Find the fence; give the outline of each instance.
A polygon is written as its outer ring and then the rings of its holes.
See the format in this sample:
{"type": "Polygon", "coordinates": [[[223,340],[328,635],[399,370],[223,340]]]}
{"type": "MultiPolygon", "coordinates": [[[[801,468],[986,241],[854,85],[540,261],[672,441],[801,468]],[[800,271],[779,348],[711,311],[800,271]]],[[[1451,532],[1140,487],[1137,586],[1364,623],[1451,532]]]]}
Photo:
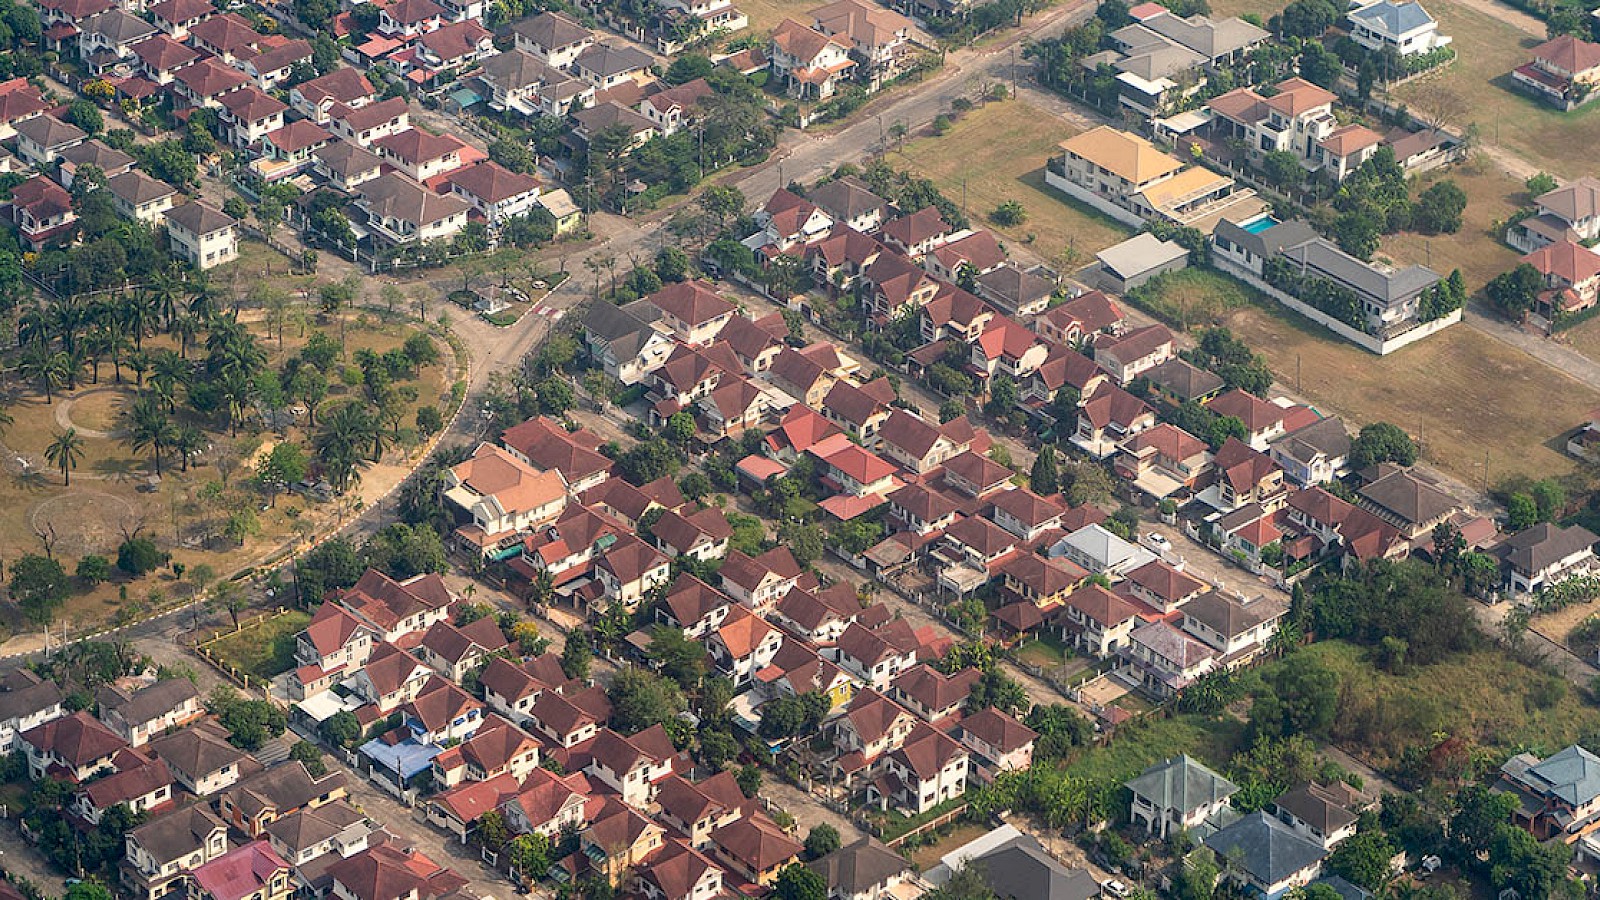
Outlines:
{"type": "Polygon", "coordinates": [[[230,631],[220,632],[202,641],[197,641],[193,648],[197,655],[226,677],[248,690],[252,688],[250,673],[241,671],[230,663],[220,659],[212,652],[211,647],[223,640],[239,634],[247,629],[257,627],[268,621],[285,615],[289,610],[281,606],[270,612],[264,612],[251,619],[241,621],[230,631]]]}
{"type": "Polygon", "coordinates": [[[911,829],[905,833],[884,842],[886,846],[896,849],[907,840],[928,831],[935,830],[953,822],[965,814],[969,808],[969,804],[964,803],[934,818],[911,829]]]}

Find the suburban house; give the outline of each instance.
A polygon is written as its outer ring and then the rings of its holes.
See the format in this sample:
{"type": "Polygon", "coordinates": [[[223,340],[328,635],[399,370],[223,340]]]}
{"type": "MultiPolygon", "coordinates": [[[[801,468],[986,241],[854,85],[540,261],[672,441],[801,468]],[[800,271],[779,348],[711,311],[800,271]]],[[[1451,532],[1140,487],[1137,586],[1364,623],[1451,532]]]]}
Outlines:
{"type": "Polygon", "coordinates": [[[1521,261],[1534,267],[1541,274],[1544,289],[1538,292],[1532,312],[1553,321],[1557,315],[1576,313],[1594,306],[1600,293],[1600,254],[1586,247],[1568,240],[1562,240],[1547,245],[1524,256],[1521,261]]]}
{"type": "Polygon", "coordinates": [[[1273,441],[1284,434],[1284,408],[1240,389],[1235,389],[1217,397],[1205,405],[1219,416],[1235,418],[1243,424],[1246,430],[1244,442],[1257,451],[1266,452],[1273,441]]]}
{"type": "Polygon", "coordinates": [[[1141,492],[1157,500],[1193,491],[1197,485],[1211,470],[1212,455],[1207,444],[1172,424],[1163,422],[1126,438],[1118,447],[1113,463],[1114,471],[1141,492]]]}
{"type": "Polygon", "coordinates": [[[19,234],[30,250],[41,251],[50,245],[70,239],[78,219],[69,191],[42,175],[35,175],[16,187],[12,192],[10,200],[3,207],[6,218],[17,227],[19,234]]]}
{"type": "Polygon", "coordinates": [[[807,864],[814,871],[821,875],[828,888],[828,900],[872,900],[895,895],[895,889],[910,882],[916,877],[904,857],[870,836],[865,836],[807,864]]]}
{"type": "Polygon", "coordinates": [[[1120,384],[1124,385],[1148,371],[1174,357],[1174,341],[1171,332],[1160,324],[1153,324],[1118,335],[1106,337],[1095,342],[1094,359],[1120,384]]]}
{"type": "Polygon", "coordinates": [[[783,868],[798,858],[803,848],[802,844],[794,840],[762,813],[755,813],[716,830],[712,834],[712,843],[715,856],[724,862],[732,873],[752,884],[763,886],[771,886],[783,868]]]}
{"type": "Polygon", "coordinates": [[[197,900],[288,900],[293,896],[295,885],[292,868],[267,841],[255,841],[241,846],[203,864],[190,873],[188,891],[197,900]]]}
{"type": "MultiPolygon", "coordinates": [[[[1137,223],[1153,218],[1184,227],[1211,218],[1230,208],[1252,201],[1255,193],[1247,188],[1238,190],[1233,179],[1199,166],[1190,166],[1161,150],[1141,136],[1103,125],[1059,143],[1061,155],[1051,159],[1045,170],[1045,183],[1124,222],[1137,223]]],[[[1258,200],[1252,208],[1261,208],[1258,200]]]]}
{"type": "Polygon", "coordinates": [[[1503,765],[1494,789],[1513,794],[1519,801],[1513,812],[1513,821],[1540,840],[1558,838],[1566,843],[1574,843],[1600,826],[1600,758],[1579,745],[1572,745],[1542,760],[1528,751],[1514,756],[1503,765]]]}
{"type": "Polygon", "coordinates": [[[148,750],[166,763],[176,782],[191,793],[204,797],[226,789],[239,780],[254,761],[250,755],[229,743],[219,729],[200,725],[179,730],[169,735],[152,739],[148,750]]]}
{"type": "Polygon", "coordinates": [[[352,192],[361,185],[377,178],[382,172],[383,161],[376,154],[352,142],[342,139],[326,144],[313,152],[315,173],[338,191],[352,192]]]}
{"type": "Polygon", "coordinates": [[[1141,824],[1154,836],[1164,838],[1179,830],[1193,830],[1211,817],[1229,808],[1229,799],[1240,788],[1187,755],[1182,755],[1152,766],[1125,784],[1131,793],[1130,818],[1135,825],[1141,824]]]}
{"type": "Polygon", "coordinates": [[[1587,102],[1595,96],[1594,89],[1600,78],[1600,43],[1587,41],[1570,34],[1563,34],[1532,48],[1531,61],[1512,70],[1511,80],[1558,108],[1569,111],[1587,102]]]}
{"type": "Polygon", "coordinates": [[[332,772],[314,779],[299,761],[290,761],[261,772],[239,782],[218,797],[218,814],[232,826],[251,837],[259,837],[270,822],[306,808],[316,808],[343,798],[347,795],[345,777],[342,773],[332,772]]]}
{"type": "Polygon", "coordinates": [[[1099,658],[1110,658],[1125,645],[1134,628],[1141,622],[1139,606],[1097,584],[1088,584],[1077,589],[1067,596],[1064,604],[1055,615],[1063,639],[1099,658]]]}
{"type": "Polygon", "coordinates": [[[785,19],[772,33],[768,54],[772,76],[782,84],[790,96],[798,99],[825,100],[833,96],[854,72],[857,64],[847,43],[791,19],[785,19]]]}
{"type": "Polygon", "coordinates": [[[1156,426],[1155,410],[1149,404],[1119,387],[1107,384],[1079,407],[1075,430],[1070,437],[1073,444],[1097,459],[1105,459],[1117,453],[1121,444],[1130,438],[1156,426]]]}
{"type": "Polygon", "coordinates": [[[208,269],[236,259],[238,254],[237,220],[230,216],[200,201],[191,201],[164,212],[171,251],[199,269],[208,269]]]}
{"type": "Polygon", "coordinates": [[[341,606],[375,634],[374,641],[396,642],[411,634],[423,632],[435,622],[448,618],[455,599],[439,575],[431,573],[415,576],[402,582],[396,581],[380,571],[368,568],[354,586],[337,594],[337,600],[341,606]]]}
{"type": "Polygon", "coordinates": [[[1506,591],[1513,596],[1535,593],[1569,578],[1592,574],[1596,564],[1594,546],[1600,538],[1580,525],[1564,527],[1550,523],[1539,523],[1506,539],[1497,549],[1504,567],[1506,591]]]}
{"type": "Polygon", "coordinates": [[[1346,804],[1346,798],[1356,792],[1343,782],[1330,787],[1313,782],[1283,793],[1274,801],[1273,809],[1279,819],[1324,848],[1329,850],[1355,833],[1359,815],[1346,804]]]}
{"type": "Polygon", "coordinates": [[[49,775],[80,783],[114,769],[113,760],[130,745],[126,740],[86,712],[80,711],[70,715],[49,720],[20,734],[19,741],[28,761],[30,777],[36,781],[49,775]]]}
{"type": "Polygon", "coordinates": [[[46,681],[25,669],[16,669],[0,682],[4,689],[0,694],[0,750],[9,753],[19,750],[19,735],[66,714],[62,704],[64,696],[59,687],[52,681],[46,681]]]}
{"type": "Polygon", "coordinates": [[[1035,741],[1039,735],[1010,715],[990,706],[965,718],[960,723],[958,735],[961,742],[975,757],[970,764],[972,773],[981,777],[992,777],[1001,772],[1026,770],[1031,766],[1035,741]]]}
{"type": "Polygon", "coordinates": [[[551,470],[540,471],[500,447],[486,443],[479,446],[472,458],[447,470],[444,479],[443,495],[466,522],[455,530],[457,539],[486,557],[498,558],[509,549],[519,553],[523,533],[556,520],[565,507],[568,495],[565,481],[558,472],[551,470]]]}
{"type": "Polygon", "coordinates": [[[1108,34],[1114,49],[1087,57],[1085,64],[1095,68],[1104,63],[1116,71],[1121,105],[1143,117],[1159,116],[1165,109],[1204,88],[1209,73],[1243,63],[1254,49],[1267,41],[1270,35],[1262,29],[1236,17],[1215,20],[1199,14],[1184,18],[1140,3],[1132,23],[1108,34]]]}
{"type": "Polygon", "coordinates": [[[375,88],[358,69],[347,66],[341,66],[317,77],[301,83],[289,90],[289,103],[296,111],[318,125],[327,125],[330,120],[330,112],[337,105],[353,110],[374,102],[378,96],[375,88]]]}
{"type": "Polygon", "coordinates": [[[1215,669],[1218,664],[1218,653],[1166,621],[1159,620],[1136,627],[1129,635],[1128,644],[1121,653],[1131,665],[1131,674],[1138,678],[1143,689],[1157,697],[1166,698],[1175,695],[1215,669]]]}
{"type": "Polygon", "coordinates": [[[729,551],[719,571],[722,589],[731,599],[748,607],[757,614],[763,614],[795,586],[802,573],[800,567],[787,547],[781,545],[752,558],[736,548],[729,551]]]}
{"type": "Polygon", "coordinates": [[[1348,461],[1351,439],[1341,419],[1337,417],[1327,417],[1287,432],[1273,441],[1269,451],[1270,458],[1280,466],[1289,480],[1300,486],[1324,484],[1348,472],[1348,461]]]}
{"type": "Polygon", "coordinates": [[[632,536],[624,535],[598,555],[594,568],[594,575],[607,601],[619,603],[631,610],[645,600],[648,593],[667,584],[671,576],[671,561],[650,545],[632,536]]]}
{"type": "Polygon", "coordinates": [[[106,188],[112,195],[114,208],[122,215],[150,225],[155,224],[165,212],[173,207],[177,190],[164,182],[146,175],[143,171],[135,169],[106,180],[106,188]]]}
{"type": "Polygon", "coordinates": [[[365,223],[382,242],[393,245],[403,245],[448,239],[465,227],[471,204],[451,194],[436,194],[399,172],[387,172],[361,186],[355,205],[365,217],[365,223]]]}
{"type": "Polygon", "coordinates": [[[1430,533],[1434,527],[1447,519],[1460,508],[1459,502],[1452,495],[1405,470],[1397,470],[1378,478],[1357,491],[1357,503],[1400,530],[1406,539],[1416,539],[1430,533]]]}
{"type": "Polygon", "coordinates": [[[1205,838],[1204,842],[1218,857],[1231,860],[1227,877],[1249,893],[1267,898],[1279,898],[1293,888],[1306,886],[1319,875],[1327,850],[1319,843],[1306,837],[1274,816],[1258,811],[1242,817],[1205,838]]]}
{"type": "Polygon", "coordinates": [[[901,746],[888,754],[882,775],[868,786],[869,803],[875,796],[883,804],[891,803],[912,815],[920,814],[941,803],[957,798],[965,792],[971,755],[962,744],[943,732],[925,723],[917,723],[901,746]]]}
{"type": "Polygon", "coordinates": [[[487,616],[459,626],[447,621],[435,622],[424,634],[417,648],[417,654],[424,662],[449,679],[459,682],[471,671],[479,667],[490,654],[508,647],[508,643],[494,617],[487,616]]]}
{"type": "Polygon", "coordinates": [[[188,679],[176,678],[157,682],[131,692],[109,685],[100,689],[96,697],[100,710],[100,719],[133,747],[140,747],[164,731],[183,727],[206,714],[198,690],[188,679]]]}
{"type": "Polygon", "coordinates": [[[1088,572],[1068,561],[1059,559],[1048,559],[1031,553],[1016,556],[1002,564],[999,569],[1006,595],[1031,604],[1042,610],[1060,606],[1071,593],[1078,589],[1088,577],[1088,572]]]}
{"type": "Polygon", "coordinates": [[[62,152],[87,140],[89,136],[76,126],[49,115],[37,115],[18,122],[13,126],[16,139],[16,151],[23,161],[47,169],[62,152]]]}
{"type": "Polygon", "coordinates": [[[902,71],[912,54],[910,45],[915,26],[911,20],[891,10],[864,0],[837,0],[807,12],[816,31],[829,37],[848,40],[851,57],[858,63],[853,75],[870,90],[876,90],[902,71]]]}
{"type": "Polygon", "coordinates": [[[126,832],[124,838],[125,851],[119,879],[121,887],[138,900],[154,900],[183,890],[183,882],[189,872],[212,860],[219,858],[228,851],[227,825],[214,814],[206,804],[197,804],[144,823],[126,832]]]}
{"type": "Polygon", "coordinates": [[[1371,51],[1393,50],[1403,57],[1420,55],[1448,46],[1452,38],[1440,33],[1437,22],[1417,0],[1378,0],[1351,9],[1346,16],[1350,26],[1350,36],[1357,43],[1371,51]]]}
{"type": "MultiPolygon", "coordinates": [[[[1564,240],[1576,243],[1585,243],[1600,237],[1600,178],[1582,176],[1535,198],[1536,214],[1523,219],[1507,230],[1506,239],[1514,248],[1527,252],[1532,252],[1546,245],[1564,240]]],[[[26,143],[21,146],[26,157],[26,143]]]]}
{"type": "Polygon", "coordinates": [[[595,43],[594,33],[560,12],[546,11],[520,21],[512,26],[516,49],[529,53],[553,68],[569,69],[579,55],[595,43]]]}
{"type": "Polygon", "coordinates": [[[1262,596],[1235,598],[1213,589],[1191,599],[1182,608],[1182,630],[1216,651],[1222,665],[1229,666],[1244,665],[1264,651],[1288,610],[1286,604],[1262,596]]]}

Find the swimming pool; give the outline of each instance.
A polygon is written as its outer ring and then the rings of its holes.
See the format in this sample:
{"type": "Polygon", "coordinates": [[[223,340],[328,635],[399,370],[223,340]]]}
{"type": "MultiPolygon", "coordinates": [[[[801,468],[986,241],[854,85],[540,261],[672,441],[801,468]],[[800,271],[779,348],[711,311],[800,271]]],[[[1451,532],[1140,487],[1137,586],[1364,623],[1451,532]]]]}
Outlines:
{"type": "Polygon", "coordinates": [[[1280,223],[1274,218],[1270,216],[1264,216],[1246,223],[1241,226],[1247,233],[1254,234],[1259,234],[1280,223]]]}

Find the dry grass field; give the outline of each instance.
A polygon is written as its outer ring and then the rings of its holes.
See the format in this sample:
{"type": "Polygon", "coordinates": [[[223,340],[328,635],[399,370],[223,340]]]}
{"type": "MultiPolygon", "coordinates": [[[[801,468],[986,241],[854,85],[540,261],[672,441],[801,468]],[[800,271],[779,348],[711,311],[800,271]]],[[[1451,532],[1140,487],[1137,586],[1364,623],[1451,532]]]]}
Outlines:
{"type": "Polygon", "coordinates": [[[1070,246],[1081,262],[1091,261],[1094,253],[1119,241],[1131,233],[1125,227],[1067,199],[1043,183],[1043,169],[1059,143],[1079,131],[1074,126],[1020,100],[986,104],[965,114],[946,134],[908,141],[901,152],[890,154],[890,163],[932,179],[946,196],[960,203],[964,195],[972,224],[990,227],[1019,243],[1034,234],[1033,251],[1052,260],[1070,246]],[[1029,217],[1021,226],[1002,229],[987,222],[987,214],[1009,199],[1022,203],[1029,217]]]}
{"type": "Polygon", "coordinates": [[[1424,460],[1475,486],[1483,484],[1483,461],[1488,456],[1490,485],[1513,473],[1539,477],[1572,472],[1575,463],[1561,452],[1567,433],[1600,403],[1600,393],[1464,324],[1381,358],[1337,340],[1279,312],[1252,306],[1233,310],[1224,319],[1233,332],[1266,357],[1277,379],[1293,388],[1298,376],[1300,392],[1324,411],[1346,415],[1356,424],[1388,420],[1422,440],[1424,460]]]}
{"type": "Polygon", "coordinates": [[[1516,265],[1520,255],[1501,240],[1503,225],[1529,197],[1524,185],[1501,170],[1481,154],[1458,166],[1425,174],[1416,179],[1412,187],[1413,197],[1438,181],[1453,180],[1469,198],[1461,229],[1455,234],[1425,235],[1408,232],[1386,237],[1381,244],[1380,255],[1402,263],[1428,265],[1446,276],[1453,267],[1462,269],[1469,292],[1476,293],[1491,279],[1516,265]]]}
{"type": "Polygon", "coordinates": [[[1550,108],[1511,86],[1508,72],[1529,60],[1528,50],[1543,39],[1458,0],[1441,0],[1429,6],[1444,32],[1452,36],[1459,57],[1443,72],[1401,87],[1395,96],[1418,110],[1444,105],[1456,110],[1447,123],[1463,127],[1475,124],[1480,141],[1501,147],[1560,177],[1574,178],[1594,171],[1594,147],[1600,144],[1600,102],[1569,113],[1550,108]]]}

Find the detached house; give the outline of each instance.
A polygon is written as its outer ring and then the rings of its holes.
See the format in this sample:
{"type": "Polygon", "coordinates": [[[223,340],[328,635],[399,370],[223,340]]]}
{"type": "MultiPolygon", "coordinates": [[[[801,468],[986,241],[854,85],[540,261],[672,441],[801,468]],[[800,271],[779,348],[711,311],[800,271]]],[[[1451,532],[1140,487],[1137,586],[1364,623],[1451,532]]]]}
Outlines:
{"type": "Polygon", "coordinates": [[[1026,770],[1031,767],[1035,740],[1038,734],[1011,716],[990,706],[961,720],[958,736],[964,746],[975,756],[969,765],[974,774],[990,778],[1001,772],[1026,770]]]}
{"type": "Polygon", "coordinates": [[[801,575],[801,568],[787,547],[778,546],[753,558],[736,549],[729,551],[719,571],[722,589],[730,598],[746,606],[759,615],[763,614],[794,587],[801,575]]]}
{"type": "Polygon", "coordinates": [[[1347,13],[1351,38],[1366,49],[1376,52],[1393,50],[1403,57],[1421,55],[1449,45],[1452,38],[1439,33],[1438,22],[1415,0],[1378,0],[1352,9],[1347,13]]]}
{"type": "Polygon", "coordinates": [[[791,19],[785,19],[773,32],[768,54],[772,75],[783,85],[790,96],[800,99],[825,100],[833,96],[853,73],[857,64],[845,43],[791,19]]]}
{"type": "Polygon", "coordinates": [[[1282,467],[1286,476],[1294,483],[1303,486],[1324,484],[1347,473],[1351,439],[1339,417],[1328,417],[1290,431],[1273,441],[1269,453],[1272,460],[1282,467]]]}
{"type": "Polygon", "coordinates": [[[706,641],[709,652],[719,673],[729,678],[736,687],[744,684],[773,661],[783,641],[782,633],[763,618],[751,613],[740,605],[731,608],[725,620],[710,633],[706,641]]]}
{"type": "Polygon", "coordinates": [[[1600,759],[1579,745],[1570,746],[1542,760],[1532,753],[1524,752],[1513,757],[1502,766],[1495,790],[1513,794],[1519,802],[1513,811],[1513,821],[1540,840],[1558,838],[1568,844],[1575,843],[1600,825],[1600,759]]]}
{"type": "Polygon", "coordinates": [[[1240,788],[1194,759],[1185,755],[1172,758],[1146,769],[1143,773],[1125,784],[1131,793],[1130,819],[1136,824],[1143,824],[1152,835],[1163,838],[1179,830],[1193,830],[1211,817],[1228,808],[1230,798],[1240,788]]]}
{"type": "Polygon", "coordinates": [[[486,616],[460,627],[448,621],[438,622],[431,626],[424,635],[418,648],[418,654],[425,662],[447,678],[459,682],[471,671],[480,666],[488,655],[509,646],[493,616],[486,616]]]}
{"type": "Polygon", "coordinates": [[[577,57],[595,43],[594,33],[560,12],[546,11],[515,23],[512,27],[516,49],[529,53],[553,68],[566,69],[572,66],[577,57]]]}
{"type": "Polygon", "coordinates": [[[137,900],[153,900],[181,892],[188,873],[228,852],[227,827],[205,804],[196,804],[149,821],[127,832],[124,837],[124,857],[119,874],[120,887],[137,900]]]}
{"type": "Polygon", "coordinates": [[[1072,443],[1095,458],[1104,459],[1117,453],[1121,444],[1134,436],[1154,427],[1156,423],[1154,408],[1121,388],[1108,384],[1097,391],[1079,407],[1076,429],[1071,438],[1072,443]]]}
{"type": "Polygon", "coordinates": [[[164,761],[178,784],[195,795],[205,797],[230,787],[243,776],[246,766],[255,762],[248,754],[229,743],[219,729],[202,725],[183,729],[151,741],[149,751],[164,761]]]}
{"type": "Polygon", "coordinates": [[[883,454],[910,472],[920,475],[930,472],[968,449],[971,443],[958,441],[944,425],[935,425],[904,409],[894,408],[883,422],[878,433],[883,454]]]}
{"type": "Polygon", "coordinates": [[[596,686],[567,696],[550,689],[542,692],[528,710],[529,721],[535,730],[546,736],[558,747],[569,749],[595,737],[601,725],[611,717],[611,708],[602,687],[596,686]]]}
{"type": "Polygon", "coordinates": [[[175,188],[136,169],[107,180],[106,188],[112,195],[114,207],[121,215],[152,226],[166,211],[172,209],[177,192],[175,188]]]}
{"type": "Polygon", "coordinates": [[[6,218],[17,227],[20,236],[30,250],[39,251],[50,245],[70,239],[78,219],[74,210],[70,193],[42,175],[36,175],[14,188],[9,202],[3,207],[6,218]]]}
{"type": "Polygon", "coordinates": [[[1245,443],[1257,451],[1266,452],[1272,442],[1284,434],[1284,409],[1239,389],[1235,389],[1217,397],[1208,403],[1207,407],[1219,416],[1238,419],[1246,429],[1245,443]]]}
{"type": "Polygon", "coordinates": [[[243,148],[256,148],[268,135],[284,128],[284,113],[289,109],[287,105],[256,87],[248,85],[222,94],[217,101],[221,108],[220,118],[229,128],[233,145],[243,148]]]}
{"type": "Polygon", "coordinates": [[[290,761],[279,765],[243,780],[219,796],[218,812],[231,826],[252,837],[259,837],[271,822],[302,809],[319,807],[343,798],[347,795],[345,776],[338,771],[313,779],[300,761],[290,761]]]}
{"type": "Polygon", "coordinates": [[[918,723],[901,746],[889,754],[883,775],[868,786],[869,801],[875,794],[885,803],[891,803],[912,815],[918,815],[941,803],[961,796],[965,791],[970,758],[966,748],[948,735],[925,723],[918,723]]]}
{"type": "Polygon", "coordinates": [[[729,866],[731,871],[750,883],[765,886],[772,885],[783,868],[798,858],[804,846],[791,838],[763,814],[757,813],[718,829],[712,833],[713,848],[716,856],[729,866]]]}
{"type": "Polygon", "coordinates": [[[331,120],[331,113],[335,106],[354,111],[377,100],[377,91],[363,73],[351,67],[342,66],[295,86],[289,92],[289,104],[304,117],[319,125],[328,125],[331,120]]]}
{"type": "Polygon", "coordinates": [[[155,736],[170,729],[182,728],[205,714],[198,690],[187,678],[173,678],[130,692],[111,686],[102,687],[96,698],[100,708],[100,718],[133,747],[142,746],[155,736]]]}
{"type": "Polygon", "coordinates": [[[1175,356],[1172,334],[1163,326],[1155,324],[1095,342],[1094,360],[1108,371],[1113,379],[1124,385],[1175,356]]]}
{"type": "Polygon", "coordinates": [[[468,521],[456,529],[457,539],[486,557],[494,557],[510,548],[519,548],[524,532],[555,522],[567,504],[566,484],[558,472],[552,470],[540,471],[493,444],[481,444],[471,459],[448,470],[445,475],[444,498],[468,521]]]}
{"type": "MultiPolygon", "coordinates": [[[[353,587],[338,594],[337,599],[341,606],[374,634],[373,641],[396,642],[410,634],[424,631],[434,623],[448,618],[455,599],[439,575],[431,573],[417,576],[400,582],[375,569],[368,569],[353,587]]],[[[352,653],[359,654],[360,639],[358,637],[352,653]]]]}
{"type": "Polygon", "coordinates": [[[463,165],[462,152],[468,146],[458,139],[449,135],[436,135],[418,128],[410,128],[372,141],[371,145],[382,158],[416,182],[428,181],[436,176],[454,171],[463,165]]]}
{"type": "Polygon", "coordinates": [[[1066,560],[1048,559],[1031,553],[1019,555],[1004,563],[999,569],[1005,590],[1009,596],[1031,604],[1042,610],[1057,607],[1089,577],[1089,572],[1066,560]]]}
{"type": "Polygon", "coordinates": [[[14,124],[17,152],[25,162],[47,169],[63,151],[81,144],[88,139],[88,135],[75,126],[49,115],[41,115],[28,118],[14,124]]]}
{"type": "Polygon", "coordinates": [[[30,778],[37,781],[48,775],[82,783],[99,774],[112,770],[114,758],[129,746],[126,740],[83,710],[71,715],[51,720],[21,733],[19,741],[28,761],[30,778]]]}
{"type": "Polygon", "coordinates": [[[492,714],[484,715],[482,726],[460,743],[446,749],[432,760],[432,771],[436,783],[445,787],[453,787],[466,783],[480,783],[510,776],[513,795],[517,784],[540,765],[540,745],[537,740],[516,726],[492,714]]]}
{"type": "Polygon", "coordinates": [[[448,181],[451,191],[469,202],[481,217],[492,226],[503,225],[507,220],[527,214],[535,205],[540,191],[540,182],[533,176],[513,172],[492,161],[483,161],[475,165],[460,169],[450,174],[448,181]]]}
{"type": "Polygon", "coordinates": [[[1141,621],[1139,606],[1097,584],[1087,584],[1066,596],[1064,604],[1056,614],[1056,619],[1064,639],[1100,658],[1110,657],[1126,645],[1133,630],[1141,621]]]}
{"type": "Polygon", "coordinates": [[[479,684],[483,688],[487,706],[519,724],[526,724],[529,719],[529,712],[541,694],[547,691],[559,691],[568,681],[557,657],[548,653],[519,664],[497,657],[490,660],[479,675],[479,684]]]}
{"type": "Polygon", "coordinates": [[[392,97],[378,102],[363,102],[357,106],[334,103],[328,111],[326,125],[333,133],[363,148],[367,148],[376,140],[410,129],[409,107],[405,97],[392,97]]]}
{"type": "Polygon", "coordinates": [[[136,815],[148,815],[172,804],[174,780],[164,761],[143,756],[136,751],[126,751],[118,755],[116,773],[86,783],[72,798],[69,808],[77,817],[92,825],[98,825],[108,810],[120,805],[136,815]]]}
{"type": "Polygon", "coordinates": [[[903,620],[893,620],[875,629],[870,629],[859,622],[853,622],[842,633],[837,643],[837,663],[844,670],[876,690],[887,690],[894,679],[916,664],[919,645],[918,640],[911,626],[903,620]]]}
{"type": "Polygon", "coordinates": [[[672,774],[674,758],[677,754],[663,727],[659,723],[627,738],[610,729],[601,729],[587,749],[589,762],[585,768],[586,772],[617,791],[624,802],[636,807],[647,807],[655,794],[655,785],[672,774]]]}
{"type": "Polygon", "coordinates": [[[1557,108],[1569,111],[1595,97],[1594,87],[1600,82],[1600,45],[1568,34],[1562,34],[1531,49],[1531,61],[1511,71],[1511,80],[1557,108]]]}
{"type": "Polygon", "coordinates": [[[1595,568],[1594,546],[1600,538],[1580,525],[1564,527],[1549,523],[1540,523],[1511,536],[1498,549],[1505,571],[1505,587],[1512,596],[1535,593],[1543,588],[1555,585],[1569,578],[1591,574],[1595,568]]]}
{"type": "Polygon", "coordinates": [[[648,544],[632,536],[622,535],[618,541],[598,556],[593,570],[607,601],[619,603],[631,611],[645,600],[647,594],[667,584],[671,576],[671,562],[667,557],[648,544]]]}
{"type": "Polygon", "coordinates": [[[1569,240],[1562,240],[1543,247],[1523,257],[1521,261],[1533,266],[1542,277],[1544,289],[1537,294],[1533,311],[1539,315],[1551,320],[1558,315],[1579,312],[1595,305],[1600,289],[1600,254],[1569,240]]]}
{"type": "Polygon", "coordinates": [[[575,783],[587,789],[587,778],[581,773],[565,776],[557,776],[545,769],[539,768],[529,774],[516,797],[503,802],[500,809],[509,827],[517,834],[537,833],[554,840],[566,829],[583,829],[587,821],[585,814],[586,795],[574,790],[575,783]]]}
{"type": "Polygon", "coordinates": [[[200,201],[192,201],[164,212],[171,251],[197,268],[208,269],[237,259],[237,221],[230,216],[200,201]]]}
{"type": "Polygon", "coordinates": [[[7,753],[16,752],[19,748],[19,738],[21,734],[47,722],[66,715],[62,705],[64,697],[59,687],[52,681],[45,681],[26,669],[18,669],[6,676],[3,682],[4,690],[0,694],[0,749],[7,753]]]}
{"type": "Polygon", "coordinates": [[[174,40],[182,41],[188,37],[188,29],[216,14],[218,10],[207,0],[164,0],[150,6],[147,11],[152,21],[164,32],[174,40]]]}

